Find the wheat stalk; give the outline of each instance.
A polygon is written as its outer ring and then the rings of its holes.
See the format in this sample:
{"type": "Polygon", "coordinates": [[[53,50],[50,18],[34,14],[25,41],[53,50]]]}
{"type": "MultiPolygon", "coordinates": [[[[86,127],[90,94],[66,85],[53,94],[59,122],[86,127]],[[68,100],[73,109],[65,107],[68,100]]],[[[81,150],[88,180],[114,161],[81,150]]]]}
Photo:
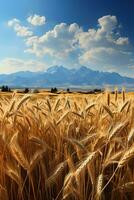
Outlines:
{"type": "Polygon", "coordinates": [[[56,123],[56,125],[59,125],[64,118],[71,112],[69,111],[68,111],[64,113],[56,123]]]}
{"type": "Polygon", "coordinates": [[[16,108],[17,112],[23,104],[32,97],[30,96],[32,95],[27,95],[23,97],[17,105],[16,108]]]}
{"type": "Polygon", "coordinates": [[[128,137],[127,141],[128,139],[128,144],[130,144],[134,139],[134,129],[131,129],[130,133],[129,133],[128,137]]]}
{"type": "Polygon", "coordinates": [[[97,198],[100,199],[102,194],[103,182],[103,176],[105,175],[101,174],[98,176],[96,188],[97,198]]]}
{"type": "Polygon", "coordinates": [[[53,186],[51,185],[56,184],[58,178],[60,178],[60,177],[65,169],[66,169],[67,165],[67,161],[64,161],[58,165],[50,177],[49,176],[45,183],[47,186],[48,187],[53,186]]]}
{"type": "Polygon", "coordinates": [[[128,101],[124,103],[120,110],[120,112],[124,112],[123,111],[130,102],[128,101]]]}
{"type": "Polygon", "coordinates": [[[11,140],[9,145],[12,156],[13,156],[24,169],[27,170],[29,169],[29,164],[23,153],[21,148],[18,143],[18,132],[12,136],[11,140]]]}
{"type": "Polygon", "coordinates": [[[104,110],[108,113],[111,118],[113,118],[113,114],[109,107],[104,105],[103,106],[104,110]]]}
{"type": "Polygon", "coordinates": [[[96,154],[96,152],[91,152],[93,153],[89,153],[86,158],[82,161],[81,162],[78,168],[77,168],[75,172],[75,176],[77,177],[82,171],[89,163],[90,162],[92,161],[96,154]]]}
{"type": "Polygon", "coordinates": [[[16,169],[18,168],[12,165],[10,164],[12,163],[6,163],[5,169],[4,170],[7,175],[19,185],[17,186],[21,186],[22,184],[22,179],[20,175],[19,170],[16,169]]]}
{"type": "Polygon", "coordinates": [[[120,134],[123,130],[124,129],[128,126],[129,122],[127,119],[126,121],[121,123],[116,126],[109,136],[109,139],[113,138],[115,135],[120,134]]]}
{"type": "Polygon", "coordinates": [[[134,146],[131,146],[124,154],[120,160],[118,164],[118,168],[120,168],[127,164],[131,158],[132,159],[134,156],[134,146]]]}
{"type": "Polygon", "coordinates": [[[122,92],[122,99],[124,103],[125,101],[125,89],[123,87],[122,92]]]}

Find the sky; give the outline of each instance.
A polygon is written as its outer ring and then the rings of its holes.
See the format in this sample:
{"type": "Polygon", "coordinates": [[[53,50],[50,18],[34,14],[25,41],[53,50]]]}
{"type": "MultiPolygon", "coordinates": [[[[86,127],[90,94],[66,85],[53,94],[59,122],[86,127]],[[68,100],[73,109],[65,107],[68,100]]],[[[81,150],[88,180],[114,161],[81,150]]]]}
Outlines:
{"type": "Polygon", "coordinates": [[[77,68],[81,66],[86,66],[94,70],[113,72],[114,71],[126,76],[134,77],[134,21],[133,23],[134,15],[134,0],[20,0],[22,1],[14,0],[5,0],[0,2],[0,73],[13,73],[19,71],[24,71],[28,70],[33,71],[45,71],[49,66],[60,65],[70,68],[77,68]]]}

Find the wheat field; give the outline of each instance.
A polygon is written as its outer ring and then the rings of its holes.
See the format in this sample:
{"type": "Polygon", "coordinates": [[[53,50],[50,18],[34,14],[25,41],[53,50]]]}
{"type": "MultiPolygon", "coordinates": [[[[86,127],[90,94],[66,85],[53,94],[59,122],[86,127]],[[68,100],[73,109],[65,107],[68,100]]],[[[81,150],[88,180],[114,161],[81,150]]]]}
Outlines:
{"type": "Polygon", "coordinates": [[[45,96],[31,95],[18,95],[14,93],[12,95],[0,95],[0,200],[102,200],[106,199],[117,200],[134,199],[134,100],[132,95],[128,95],[123,91],[121,95],[116,91],[114,95],[109,92],[103,94],[93,95],[78,95],[74,94],[70,95],[45,96]]]}

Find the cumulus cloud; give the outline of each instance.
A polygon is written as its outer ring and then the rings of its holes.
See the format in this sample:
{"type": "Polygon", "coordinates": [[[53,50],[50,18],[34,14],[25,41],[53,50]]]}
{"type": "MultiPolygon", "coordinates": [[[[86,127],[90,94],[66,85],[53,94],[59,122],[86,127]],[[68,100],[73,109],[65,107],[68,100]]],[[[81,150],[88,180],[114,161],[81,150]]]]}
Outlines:
{"type": "Polygon", "coordinates": [[[130,47],[129,43],[129,39],[126,37],[121,36],[119,30],[119,24],[117,18],[114,16],[107,15],[109,16],[105,16],[98,19],[98,28],[96,29],[90,29],[87,31],[78,33],[76,36],[78,40],[79,48],[82,49],[82,53],[79,57],[79,61],[81,65],[85,65],[90,66],[95,69],[105,70],[107,71],[112,68],[116,68],[118,72],[122,72],[126,66],[126,69],[129,64],[130,64],[131,60],[134,55],[131,51],[132,50],[130,47]]]}
{"type": "Polygon", "coordinates": [[[46,23],[46,19],[45,16],[41,16],[36,14],[35,15],[29,16],[27,19],[28,22],[34,26],[41,26],[45,24],[46,23]]]}
{"type": "Polygon", "coordinates": [[[63,62],[66,62],[69,66],[69,61],[71,61],[70,64],[71,66],[73,63],[74,62],[78,62],[76,61],[78,58],[78,54],[75,52],[78,52],[77,45],[77,40],[75,36],[78,33],[82,31],[82,30],[76,23],[69,25],[66,24],[66,23],[62,23],[55,26],[54,29],[47,32],[43,35],[40,37],[35,36],[27,38],[26,41],[26,46],[29,48],[24,52],[28,52],[36,55],[37,56],[43,56],[48,55],[54,59],[59,63],[63,64],[63,62]],[[72,62],[71,60],[72,58],[72,62]]]}
{"type": "Polygon", "coordinates": [[[32,36],[33,34],[33,32],[29,30],[29,28],[25,26],[23,26],[20,24],[20,20],[19,20],[15,18],[13,19],[8,21],[8,26],[12,28],[13,28],[17,35],[17,36],[24,37],[32,36]]]}
{"type": "Polygon", "coordinates": [[[119,45],[125,45],[129,44],[129,41],[127,37],[120,37],[116,40],[116,44],[119,45]]]}
{"type": "MultiPolygon", "coordinates": [[[[48,55],[50,56],[59,63],[60,60],[64,66],[64,62],[74,60],[75,64],[80,65],[86,65],[90,67],[96,66],[96,69],[100,64],[103,69],[108,65],[126,65],[129,60],[131,56],[126,53],[129,48],[129,38],[120,36],[119,29],[119,24],[116,17],[108,15],[98,19],[97,29],[89,28],[88,31],[84,31],[78,24],[74,23],[69,25],[62,23],[57,25],[51,30],[46,33],[40,37],[34,36],[26,39],[26,46],[28,47],[26,51],[27,52],[34,54],[37,56],[43,56],[48,55]]],[[[71,64],[72,66],[72,61],[71,64]]]]}
{"type": "MultiPolygon", "coordinates": [[[[117,16],[108,15],[102,17],[98,19],[96,28],[90,28],[86,31],[76,23],[69,24],[63,23],[58,24],[52,29],[40,36],[34,35],[28,36],[25,40],[26,49],[25,50],[26,53],[30,53],[39,57],[46,57],[53,63],[67,66],[72,67],[76,66],[85,65],[93,69],[103,70],[108,71],[112,69],[116,69],[116,71],[122,72],[128,69],[128,66],[134,66],[134,56],[133,49],[128,37],[124,37],[120,32],[120,25],[116,17],[117,16]]],[[[36,19],[41,16],[33,15],[27,19],[31,24],[36,25],[38,20],[36,19]]],[[[15,19],[8,22],[9,26],[14,27],[18,24],[20,24],[20,20],[15,19]]]]}
{"type": "Polygon", "coordinates": [[[118,23],[116,16],[106,15],[108,16],[104,16],[98,19],[99,27],[100,25],[100,31],[103,32],[111,32],[112,31],[117,27],[118,23]]]}
{"type": "Polygon", "coordinates": [[[111,16],[109,15],[98,19],[98,29],[89,29],[88,31],[82,32],[76,36],[79,42],[81,48],[84,49],[88,50],[96,47],[110,47],[118,49],[120,45],[126,45],[129,43],[129,39],[126,37],[120,37],[120,35],[118,31],[118,24],[117,19],[115,16],[111,16]]]}
{"type": "Polygon", "coordinates": [[[0,73],[4,73],[8,74],[9,73],[13,73],[19,71],[28,71],[26,70],[35,71],[41,71],[46,69],[46,67],[45,62],[43,62],[36,60],[26,60],[15,58],[6,58],[2,60],[0,60],[0,73]]]}

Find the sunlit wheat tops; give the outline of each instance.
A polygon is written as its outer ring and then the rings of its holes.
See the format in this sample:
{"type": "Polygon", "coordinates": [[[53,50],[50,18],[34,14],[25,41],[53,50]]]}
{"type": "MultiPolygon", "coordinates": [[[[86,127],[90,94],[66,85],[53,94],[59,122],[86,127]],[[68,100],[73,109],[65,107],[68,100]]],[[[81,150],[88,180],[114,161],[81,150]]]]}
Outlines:
{"type": "Polygon", "coordinates": [[[118,97],[118,88],[116,86],[115,91],[115,103],[117,101],[118,97]]]}
{"type": "Polygon", "coordinates": [[[56,96],[50,96],[42,94],[24,95],[19,95],[15,92],[13,95],[2,96],[0,100],[0,192],[0,200],[92,200],[121,200],[134,199],[134,175],[133,171],[134,165],[134,102],[132,93],[125,93],[124,89],[119,94],[117,87],[114,92],[107,91],[100,94],[74,94],[69,93],[68,95],[60,94],[56,96]]]}

